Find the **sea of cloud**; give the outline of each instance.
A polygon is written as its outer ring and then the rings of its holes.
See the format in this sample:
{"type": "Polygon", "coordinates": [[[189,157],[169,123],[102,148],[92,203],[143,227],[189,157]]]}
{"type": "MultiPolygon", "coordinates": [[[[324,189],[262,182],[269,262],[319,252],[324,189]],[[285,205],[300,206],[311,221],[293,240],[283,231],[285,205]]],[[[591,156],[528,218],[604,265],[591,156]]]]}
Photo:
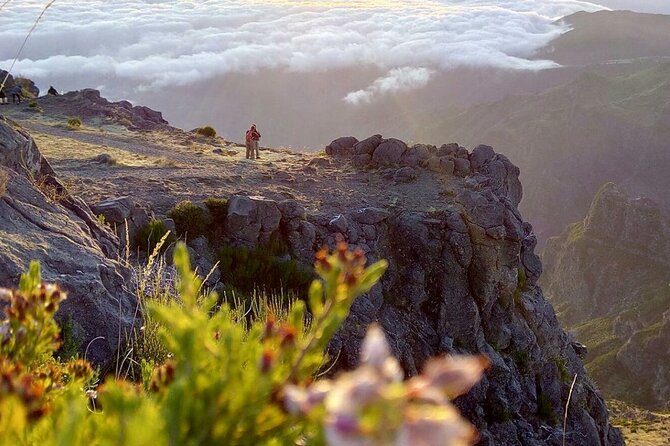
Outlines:
{"type": "MultiPolygon", "coordinates": [[[[344,1],[216,0],[194,1],[164,0],[58,0],[49,10],[25,47],[13,71],[47,85],[55,80],[65,85],[77,83],[99,88],[113,98],[115,85],[121,83],[139,91],[160,91],[171,86],[183,86],[236,73],[275,69],[297,72],[323,72],[336,68],[373,66],[387,73],[369,85],[355,85],[343,99],[352,104],[369,103],[382,94],[425,86],[437,71],[460,66],[489,66],[498,68],[539,70],[554,66],[552,61],[530,59],[535,51],[567,29],[554,21],[575,11],[603,9],[592,3],[576,0],[462,0],[344,1]]],[[[8,2],[0,12],[0,67],[8,67],[46,1],[16,0],[8,2]]]]}

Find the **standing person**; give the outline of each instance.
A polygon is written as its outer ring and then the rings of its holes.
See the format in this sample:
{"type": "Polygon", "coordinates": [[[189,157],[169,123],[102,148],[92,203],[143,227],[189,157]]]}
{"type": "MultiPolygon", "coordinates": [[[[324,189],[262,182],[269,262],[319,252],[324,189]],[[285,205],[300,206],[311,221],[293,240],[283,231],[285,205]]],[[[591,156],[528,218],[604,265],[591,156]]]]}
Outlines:
{"type": "Polygon", "coordinates": [[[17,99],[19,104],[20,103],[21,103],[22,94],[22,89],[19,85],[15,85],[8,91],[12,96],[12,103],[17,103],[17,99]]]}
{"type": "Polygon", "coordinates": [[[246,156],[247,159],[256,159],[260,158],[259,153],[259,142],[261,135],[256,128],[256,124],[252,124],[251,128],[246,132],[246,139],[245,137],[247,151],[246,156]]]}
{"type": "Polygon", "coordinates": [[[3,105],[7,103],[7,98],[4,89],[0,89],[0,105],[3,105]]]}

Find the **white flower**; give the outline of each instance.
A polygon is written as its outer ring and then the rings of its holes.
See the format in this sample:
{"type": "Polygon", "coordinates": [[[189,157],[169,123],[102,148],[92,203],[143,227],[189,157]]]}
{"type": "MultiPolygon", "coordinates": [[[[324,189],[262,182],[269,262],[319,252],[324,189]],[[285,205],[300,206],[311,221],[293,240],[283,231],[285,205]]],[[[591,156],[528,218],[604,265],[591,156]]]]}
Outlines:
{"type": "Polygon", "coordinates": [[[404,375],[396,358],[392,356],[384,333],[378,324],[372,324],[369,328],[366,336],[363,342],[361,356],[361,360],[362,364],[370,366],[376,370],[387,380],[391,382],[398,382],[402,380],[404,375]]]}

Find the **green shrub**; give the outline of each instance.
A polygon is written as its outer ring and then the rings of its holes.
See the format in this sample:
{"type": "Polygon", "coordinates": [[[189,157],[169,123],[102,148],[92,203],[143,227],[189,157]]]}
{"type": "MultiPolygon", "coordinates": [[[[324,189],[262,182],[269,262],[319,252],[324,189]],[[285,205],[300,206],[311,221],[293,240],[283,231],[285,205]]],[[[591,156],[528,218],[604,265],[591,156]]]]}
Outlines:
{"type": "Polygon", "coordinates": [[[225,246],[218,253],[219,266],[223,282],[244,293],[250,293],[257,289],[264,289],[270,293],[280,293],[282,289],[302,296],[313,278],[313,272],[303,267],[294,260],[281,260],[267,246],[254,249],[239,247],[225,246]]]}
{"type": "Polygon", "coordinates": [[[76,325],[71,315],[68,315],[66,319],[59,324],[61,345],[54,355],[61,361],[65,361],[77,358],[81,347],[85,338],[85,334],[81,328],[76,325]]]}
{"type": "Polygon", "coordinates": [[[167,213],[168,217],[174,220],[177,233],[179,237],[187,237],[191,240],[206,234],[209,225],[211,221],[205,210],[189,201],[181,201],[167,213]]]}
{"type": "Polygon", "coordinates": [[[212,138],[216,137],[217,132],[216,131],[213,127],[209,126],[207,126],[196,129],[196,133],[203,136],[210,138],[212,138]]]}
{"type": "Polygon", "coordinates": [[[28,104],[29,108],[36,108],[38,107],[38,103],[36,101],[32,101],[28,104]]]}
{"type": "MultiPolygon", "coordinates": [[[[152,219],[149,223],[142,228],[138,233],[135,240],[135,245],[139,247],[142,250],[148,253],[152,253],[161,240],[169,231],[164,221],[157,219],[152,219]]],[[[170,233],[162,247],[165,248],[176,241],[175,236],[170,233]]]]}
{"type": "Polygon", "coordinates": [[[204,199],[204,203],[208,210],[211,218],[211,222],[212,226],[217,227],[222,226],[225,222],[227,218],[228,208],[229,204],[227,199],[213,198],[204,199]]]}
{"type": "Polygon", "coordinates": [[[82,123],[81,119],[77,117],[75,117],[68,119],[67,124],[67,125],[70,130],[76,130],[81,128],[82,124],[82,123]]]}
{"type": "Polygon", "coordinates": [[[552,425],[556,425],[557,421],[557,418],[552,407],[551,401],[547,395],[539,392],[538,397],[538,416],[543,420],[551,424],[552,425]]]}

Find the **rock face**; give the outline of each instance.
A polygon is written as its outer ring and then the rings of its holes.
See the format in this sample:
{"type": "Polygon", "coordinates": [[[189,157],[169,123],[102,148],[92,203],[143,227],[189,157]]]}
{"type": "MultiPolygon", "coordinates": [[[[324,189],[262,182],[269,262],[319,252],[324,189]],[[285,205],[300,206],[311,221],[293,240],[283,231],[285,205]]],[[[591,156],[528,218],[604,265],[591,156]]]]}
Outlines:
{"type": "Polygon", "coordinates": [[[559,318],[573,331],[577,341],[585,344],[589,352],[586,357],[587,366],[600,388],[610,397],[636,403],[651,408],[668,408],[670,404],[670,365],[667,360],[670,353],[670,223],[656,202],[642,198],[633,198],[611,182],[603,186],[597,194],[585,219],[568,227],[560,237],[549,239],[543,254],[547,271],[542,281],[548,294],[559,310],[559,318]]]}
{"type": "Polygon", "coordinates": [[[561,420],[573,375],[578,376],[568,416],[567,445],[623,445],[619,432],[609,425],[606,407],[587,375],[573,339],[561,329],[552,307],[545,299],[537,282],[543,268],[534,250],[537,241],[530,225],[524,222],[517,209],[522,193],[518,177],[519,171],[508,159],[483,145],[471,153],[457,145],[408,147],[397,141],[373,137],[341,150],[345,145],[339,139],[330,145],[332,154],[349,160],[355,167],[360,156],[369,157],[367,163],[384,165],[391,174],[410,167],[420,176],[430,170],[452,179],[450,197],[440,209],[413,211],[372,206],[355,208],[336,214],[302,214],[294,219],[282,209],[281,227],[290,232],[289,243],[293,256],[304,259],[311,245],[312,251],[325,244],[333,246],[338,234],[353,246],[362,249],[371,261],[383,258],[389,260],[389,269],[378,286],[354,303],[350,315],[330,345],[335,371],[356,366],[366,327],[375,320],[384,327],[394,352],[408,375],[416,374],[429,357],[440,354],[486,353],[493,364],[483,381],[457,404],[481,432],[481,445],[560,445],[562,438],[561,420]]]}
{"type": "Polygon", "coordinates": [[[98,120],[102,119],[106,122],[122,125],[132,130],[147,130],[170,129],[169,123],[163,118],[161,113],[144,106],[133,106],[129,101],[111,102],[101,96],[99,91],[92,89],[84,89],[84,90],[69,92],[59,96],[47,95],[39,99],[40,106],[48,113],[79,117],[85,122],[92,120],[98,120]]]}
{"type": "Polygon", "coordinates": [[[56,177],[48,162],[42,157],[33,140],[25,133],[0,117],[0,169],[8,178],[4,193],[0,198],[0,287],[17,287],[19,275],[27,269],[29,261],[35,259],[41,262],[44,280],[58,282],[69,294],[57,316],[61,321],[71,316],[83,353],[90,341],[87,358],[99,366],[111,358],[133,325],[136,303],[134,296],[127,291],[128,271],[115,261],[118,251],[118,239],[105,227],[101,225],[85,203],[76,197],[70,196],[56,177]]]}

